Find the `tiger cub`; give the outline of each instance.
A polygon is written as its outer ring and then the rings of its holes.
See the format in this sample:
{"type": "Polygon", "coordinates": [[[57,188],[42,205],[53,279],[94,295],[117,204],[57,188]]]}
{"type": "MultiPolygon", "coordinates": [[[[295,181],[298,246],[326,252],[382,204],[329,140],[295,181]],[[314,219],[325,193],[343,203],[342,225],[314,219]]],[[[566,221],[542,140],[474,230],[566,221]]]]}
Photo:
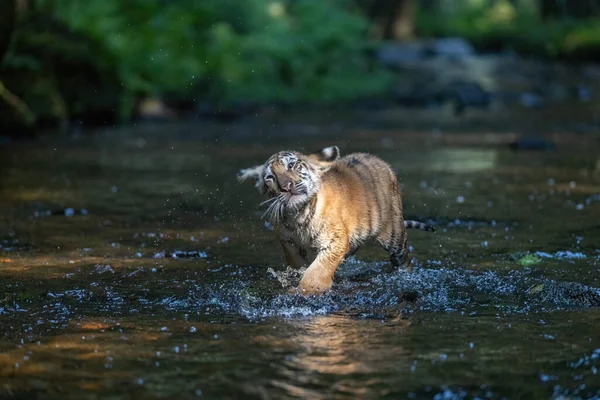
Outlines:
{"type": "Polygon", "coordinates": [[[411,227],[428,231],[435,231],[431,226],[415,221],[404,221],[403,216],[401,191],[395,173],[388,164],[376,156],[365,153],[356,153],[340,158],[338,148],[333,146],[307,156],[295,151],[281,151],[271,156],[264,165],[242,170],[238,177],[241,181],[252,178],[256,179],[255,187],[268,197],[265,215],[274,225],[288,264],[294,267],[308,266],[297,289],[302,295],[321,294],[331,288],[335,272],[344,259],[354,254],[366,242],[374,239],[388,252],[393,266],[410,270],[409,252],[407,247],[406,228],[411,227]]]}

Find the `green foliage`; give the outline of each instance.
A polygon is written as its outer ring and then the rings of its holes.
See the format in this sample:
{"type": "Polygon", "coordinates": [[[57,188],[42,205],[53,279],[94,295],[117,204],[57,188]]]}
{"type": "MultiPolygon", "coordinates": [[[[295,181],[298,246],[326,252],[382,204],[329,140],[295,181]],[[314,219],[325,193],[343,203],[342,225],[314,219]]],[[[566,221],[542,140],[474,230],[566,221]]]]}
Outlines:
{"type": "Polygon", "coordinates": [[[126,94],[122,111],[125,116],[131,109],[133,96],[139,94],[188,93],[192,91],[197,96],[223,102],[232,102],[240,99],[257,102],[278,101],[335,101],[383,91],[387,84],[387,76],[381,71],[372,71],[366,55],[372,44],[367,41],[368,22],[350,9],[350,4],[343,1],[304,0],[299,1],[247,0],[243,2],[232,0],[127,0],[40,0],[39,4],[75,32],[80,33],[101,45],[93,61],[104,67],[114,68],[126,94]]]}
{"type": "MultiPolygon", "coordinates": [[[[85,113],[93,113],[99,110],[114,109],[122,90],[110,68],[102,68],[94,62],[95,56],[102,48],[83,35],[72,34],[63,24],[44,14],[36,12],[30,12],[20,18],[16,25],[11,46],[0,68],[0,79],[4,81],[8,89],[12,93],[30,109],[36,119],[64,122],[71,117],[79,118],[85,113]]],[[[0,120],[17,122],[19,115],[0,108],[0,120]]]]}
{"type": "Polygon", "coordinates": [[[272,100],[297,101],[326,101],[352,98],[362,94],[382,90],[386,82],[381,72],[370,73],[366,55],[369,45],[366,40],[368,24],[363,18],[346,11],[336,2],[316,0],[307,0],[285,3],[260,0],[252,0],[255,5],[254,23],[249,24],[251,34],[238,34],[228,25],[223,23],[216,25],[212,38],[211,71],[218,77],[219,89],[230,99],[241,97],[265,101],[272,100]]]}
{"type": "Polygon", "coordinates": [[[582,60],[588,58],[596,58],[600,53],[600,18],[576,19],[563,17],[542,21],[538,9],[523,2],[512,2],[507,0],[481,1],[473,1],[458,2],[449,10],[432,10],[420,7],[417,13],[417,33],[426,37],[458,36],[467,39],[477,48],[483,50],[492,50],[511,49],[523,54],[544,57],[582,60]]]}

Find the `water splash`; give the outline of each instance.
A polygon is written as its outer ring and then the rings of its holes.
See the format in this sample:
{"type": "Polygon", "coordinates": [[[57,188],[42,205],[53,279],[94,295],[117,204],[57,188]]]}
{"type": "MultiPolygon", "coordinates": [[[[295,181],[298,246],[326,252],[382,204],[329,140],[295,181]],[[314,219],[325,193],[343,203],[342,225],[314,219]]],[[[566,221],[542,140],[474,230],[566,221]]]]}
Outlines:
{"type": "MultiPolygon", "coordinates": [[[[333,290],[321,296],[305,297],[287,294],[285,290],[278,289],[274,279],[282,287],[289,287],[301,274],[290,269],[279,272],[268,269],[266,280],[263,272],[262,280],[270,281],[271,287],[263,289],[250,279],[245,278],[211,283],[193,279],[166,281],[161,283],[161,291],[151,287],[157,282],[142,282],[114,285],[100,285],[100,293],[89,288],[74,288],[49,296],[52,300],[52,307],[65,306],[74,314],[78,308],[95,304],[97,310],[116,313],[137,310],[191,313],[209,315],[233,314],[251,320],[274,316],[297,317],[339,313],[351,314],[361,317],[392,317],[404,312],[415,312],[424,311],[469,313],[488,312],[508,314],[600,306],[600,289],[573,282],[561,282],[533,276],[525,271],[513,271],[504,274],[490,271],[478,272],[461,269],[438,269],[416,268],[412,274],[398,272],[357,279],[353,276],[337,279],[333,290]],[[406,302],[405,293],[414,293],[417,302],[406,302]]],[[[130,279],[126,274],[121,280],[130,279]]]]}

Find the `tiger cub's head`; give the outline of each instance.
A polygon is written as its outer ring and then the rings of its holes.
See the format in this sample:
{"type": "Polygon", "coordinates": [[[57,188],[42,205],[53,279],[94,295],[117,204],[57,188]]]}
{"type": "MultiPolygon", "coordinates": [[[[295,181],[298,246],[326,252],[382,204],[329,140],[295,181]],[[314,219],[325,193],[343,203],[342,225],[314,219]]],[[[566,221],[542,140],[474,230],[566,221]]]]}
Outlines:
{"type": "Polygon", "coordinates": [[[321,174],[327,170],[332,162],[340,158],[340,152],[338,146],[331,146],[314,153],[307,155],[294,151],[281,151],[271,156],[265,164],[241,170],[238,179],[242,181],[254,178],[256,187],[262,194],[269,196],[267,213],[272,215],[279,214],[286,208],[296,208],[305,203],[318,192],[321,174]]]}

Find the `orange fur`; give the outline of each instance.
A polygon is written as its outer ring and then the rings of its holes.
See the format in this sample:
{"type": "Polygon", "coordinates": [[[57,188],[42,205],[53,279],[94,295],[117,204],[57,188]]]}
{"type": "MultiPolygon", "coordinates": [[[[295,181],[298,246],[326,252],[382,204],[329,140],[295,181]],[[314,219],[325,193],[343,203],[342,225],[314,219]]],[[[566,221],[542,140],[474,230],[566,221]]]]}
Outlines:
{"type": "Polygon", "coordinates": [[[270,203],[266,214],[274,224],[288,264],[294,267],[308,266],[301,280],[298,288],[301,294],[321,294],[332,286],[335,272],[344,259],[353,254],[367,241],[375,240],[388,252],[393,266],[410,270],[406,237],[406,226],[433,231],[431,227],[415,221],[403,221],[402,196],[395,173],[387,163],[371,154],[358,153],[339,158],[339,150],[333,160],[319,154],[308,156],[292,151],[282,151],[272,156],[261,168],[260,191],[269,197],[266,203],[270,203]]]}

